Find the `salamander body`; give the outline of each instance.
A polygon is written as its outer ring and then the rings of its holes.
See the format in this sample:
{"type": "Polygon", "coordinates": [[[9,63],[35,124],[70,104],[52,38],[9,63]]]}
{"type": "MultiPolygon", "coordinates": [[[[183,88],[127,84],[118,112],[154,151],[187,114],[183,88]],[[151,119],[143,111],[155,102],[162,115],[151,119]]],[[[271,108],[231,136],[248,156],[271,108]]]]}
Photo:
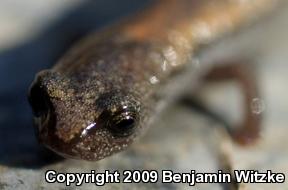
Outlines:
{"type": "Polygon", "coordinates": [[[193,80],[199,80],[210,69],[203,65],[196,71],[192,64],[194,55],[201,48],[218,38],[246,24],[268,10],[276,4],[276,0],[253,0],[249,1],[237,0],[206,0],[202,1],[186,0],[159,0],[146,10],[140,13],[135,17],[92,34],[80,41],[65,54],[53,68],[39,72],[30,88],[29,100],[34,111],[37,135],[40,142],[62,156],[79,159],[90,160],[99,160],[125,149],[139,137],[143,134],[153,120],[153,116],[163,108],[163,103],[168,102],[183,93],[193,80]]]}

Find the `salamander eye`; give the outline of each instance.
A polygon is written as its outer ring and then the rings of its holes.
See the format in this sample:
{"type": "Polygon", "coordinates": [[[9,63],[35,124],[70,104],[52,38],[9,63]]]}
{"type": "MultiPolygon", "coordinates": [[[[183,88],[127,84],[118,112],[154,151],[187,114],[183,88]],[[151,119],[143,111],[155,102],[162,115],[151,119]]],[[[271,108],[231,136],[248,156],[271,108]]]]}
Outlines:
{"type": "Polygon", "coordinates": [[[128,136],[130,135],[135,131],[137,123],[137,118],[135,113],[125,110],[122,111],[122,112],[114,114],[110,120],[108,122],[108,128],[115,136],[122,137],[128,136]]]}

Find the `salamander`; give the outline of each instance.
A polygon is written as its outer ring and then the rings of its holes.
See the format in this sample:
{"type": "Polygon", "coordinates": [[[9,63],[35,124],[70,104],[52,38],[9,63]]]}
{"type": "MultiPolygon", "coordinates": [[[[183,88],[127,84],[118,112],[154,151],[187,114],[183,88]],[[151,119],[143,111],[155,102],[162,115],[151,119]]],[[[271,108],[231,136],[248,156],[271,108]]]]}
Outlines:
{"type": "MultiPolygon", "coordinates": [[[[151,6],[134,16],[89,35],[76,44],[50,69],[39,72],[36,76],[29,90],[29,100],[35,116],[36,132],[39,141],[50,149],[64,157],[94,161],[99,160],[126,149],[149,128],[154,119],[155,115],[163,109],[165,105],[183,94],[189,86],[203,79],[205,75],[211,71],[211,65],[200,65],[197,71],[193,65],[193,59],[199,50],[204,48],[214,41],[259,17],[276,5],[277,0],[204,0],[200,1],[192,0],[157,0],[151,6]]],[[[250,125],[257,125],[258,117],[253,120],[248,113],[248,126],[242,127],[249,132],[257,133],[257,129],[250,125]]],[[[248,80],[247,75],[240,70],[230,69],[230,79],[237,75],[248,80]]],[[[210,74],[210,78],[217,78],[219,72],[210,74]]],[[[243,83],[245,87],[252,87],[248,81],[243,83]]],[[[246,94],[249,101],[255,93],[246,94]]]]}

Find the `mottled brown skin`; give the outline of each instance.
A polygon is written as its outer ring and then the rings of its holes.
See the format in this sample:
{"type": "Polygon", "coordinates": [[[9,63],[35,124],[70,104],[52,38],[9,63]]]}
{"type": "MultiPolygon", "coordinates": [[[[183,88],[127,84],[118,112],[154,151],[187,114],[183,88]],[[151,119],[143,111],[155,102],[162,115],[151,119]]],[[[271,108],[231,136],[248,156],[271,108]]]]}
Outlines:
{"type": "MultiPolygon", "coordinates": [[[[29,99],[35,114],[35,122],[38,126],[36,130],[40,142],[57,153],[66,157],[88,160],[98,160],[124,149],[130,145],[150,124],[154,115],[161,107],[161,102],[174,94],[181,94],[181,91],[169,92],[166,87],[171,85],[176,75],[187,69],[195,51],[198,50],[199,45],[206,44],[241,25],[254,19],[256,15],[260,15],[271,8],[276,1],[272,0],[253,0],[249,1],[231,0],[206,0],[202,1],[186,0],[159,0],[156,4],[136,17],[120,24],[103,30],[89,36],[77,44],[51,69],[38,73],[31,87],[29,99]]],[[[206,66],[201,69],[199,77],[209,70],[206,66]]]]}

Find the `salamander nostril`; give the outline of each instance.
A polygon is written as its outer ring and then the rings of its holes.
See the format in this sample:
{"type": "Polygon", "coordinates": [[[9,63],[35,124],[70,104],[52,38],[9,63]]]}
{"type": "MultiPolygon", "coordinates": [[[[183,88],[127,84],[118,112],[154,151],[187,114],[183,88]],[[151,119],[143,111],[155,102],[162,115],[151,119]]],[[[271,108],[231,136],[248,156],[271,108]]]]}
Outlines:
{"type": "Polygon", "coordinates": [[[30,103],[35,116],[38,117],[42,117],[46,118],[51,108],[51,104],[49,100],[49,97],[46,91],[39,83],[35,82],[34,82],[31,87],[30,89],[29,96],[29,101],[30,103]]]}

